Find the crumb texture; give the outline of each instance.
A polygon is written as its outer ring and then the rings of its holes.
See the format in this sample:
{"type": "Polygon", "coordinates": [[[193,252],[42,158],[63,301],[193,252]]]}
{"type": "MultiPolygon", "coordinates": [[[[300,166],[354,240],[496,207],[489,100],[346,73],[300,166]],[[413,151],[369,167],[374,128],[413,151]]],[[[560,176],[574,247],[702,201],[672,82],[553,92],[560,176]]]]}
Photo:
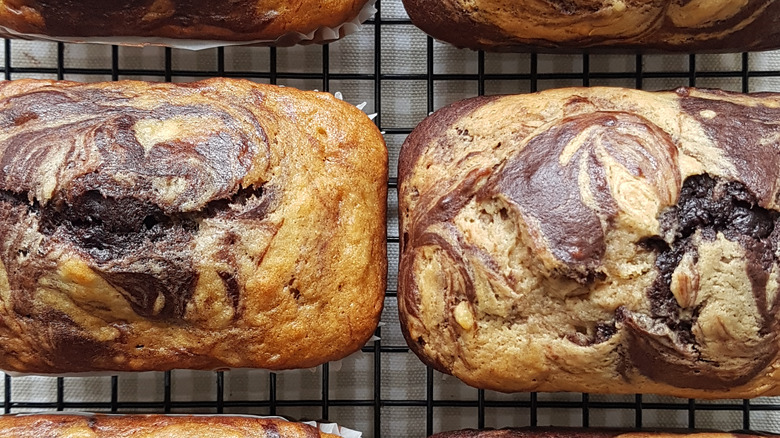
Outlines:
{"type": "Polygon", "coordinates": [[[161,370],[175,368],[257,367],[275,369],[309,367],[347,355],[362,346],[377,325],[384,290],[386,262],[384,249],[387,152],[380,133],[364,113],[328,95],[230,80],[212,80],[183,85],[130,82],[89,84],[25,80],[0,85],[0,225],[4,231],[0,239],[0,369],[20,372],[57,373],[108,370],[161,370]]]}
{"type": "Polygon", "coordinates": [[[702,398],[744,398],[778,393],[778,311],[780,307],[780,212],[780,98],[774,95],[746,95],[691,89],[652,93],[615,88],[550,90],[532,95],[483,98],[458,102],[431,115],[405,141],[399,171],[399,210],[402,237],[399,282],[399,305],[403,330],[412,349],[427,363],[474,386],[502,391],[643,392],[702,398]]]}
{"type": "Polygon", "coordinates": [[[780,3],[769,0],[696,0],[683,2],[668,0],[448,0],[433,3],[425,0],[404,0],[405,7],[414,24],[433,36],[461,47],[489,50],[575,51],[584,49],[632,51],[727,52],[754,50],[767,50],[780,47],[780,3]]]}

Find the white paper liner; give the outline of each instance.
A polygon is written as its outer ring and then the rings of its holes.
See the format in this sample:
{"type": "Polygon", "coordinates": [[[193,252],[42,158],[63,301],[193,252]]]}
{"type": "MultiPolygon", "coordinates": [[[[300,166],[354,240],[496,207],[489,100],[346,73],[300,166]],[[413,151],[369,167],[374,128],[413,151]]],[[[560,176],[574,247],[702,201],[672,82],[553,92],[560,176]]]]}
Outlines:
{"type": "Polygon", "coordinates": [[[321,27],[307,34],[296,32],[291,32],[273,40],[229,41],[182,39],[146,37],[63,37],[35,34],[26,34],[17,32],[4,26],[0,26],[0,32],[16,38],[32,40],[40,40],[54,42],[103,44],[138,47],[151,46],[162,46],[195,51],[228,46],[273,46],[284,47],[299,44],[314,44],[330,42],[358,31],[364,22],[373,16],[377,11],[374,5],[377,0],[369,0],[355,18],[336,27],[321,27]]]}
{"type": "MultiPolygon", "coordinates": [[[[266,419],[290,422],[287,418],[276,416],[263,416],[240,414],[123,414],[93,413],[77,411],[43,411],[37,412],[12,413],[7,415],[20,417],[46,415],[80,416],[89,417],[99,416],[114,417],[145,416],[153,415],[157,416],[180,417],[222,417],[226,418],[235,417],[257,419],[266,419]]],[[[344,438],[362,438],[362,432],[338,425],[337,423],[325,423],[314,421],[302,421],[298,423],[304,424],[318,428],[321,432],[337,435],[344,438]]]]}

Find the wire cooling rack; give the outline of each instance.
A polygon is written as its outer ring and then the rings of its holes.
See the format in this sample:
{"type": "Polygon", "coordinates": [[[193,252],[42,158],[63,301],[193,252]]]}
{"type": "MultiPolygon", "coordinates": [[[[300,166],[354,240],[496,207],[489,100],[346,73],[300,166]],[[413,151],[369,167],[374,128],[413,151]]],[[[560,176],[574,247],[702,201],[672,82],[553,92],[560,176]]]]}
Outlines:
{"type": "Polygon", "coordinates": [[[326,419],[363,432],[366,437],[422,437],[438,431],[472,427],[496,427],[538,425],[749,429],[780,432],[780,399],[702,401],[645,395],[613,396],[581,394],[502,394],[474,389],[424,367],[406,347],[397,321],[396,280],[398,253],[396,166],[400,146],[411,129],[432,111],[458,99],[484,94],[521,93],[563,86],[609,85],[648,89],[669,89],[684,85],[721,88],[734,91],[780,91],[780,53],[706,55],[571,55],[497,54],[458,50],[430,39],[410,24],[399,0],[379,0],[377,16],[359,32],[331,45],[284,48],[230,47],[193,52],[160,48],[135,48],[5,40],[0,62],[5,79],[28,77],[89,81],[131,79],[180,82],[215,76],[238,77],[262,82],[342,93],[353,104],[367,101],[366,111],[379,113],[375,120],[387,139],[390,158],[388,237],[389,274],[383,324],[375,334],[380,338],[349,358],[314,369],[276,373],[259,370],[237,370],[226,372],[179,371],[111,376],[58,378],[5,376],[0,402],[5,413],[51,410],[65,410],[125,413],[233,413],[281,415],[299,419],[326,419]]]}

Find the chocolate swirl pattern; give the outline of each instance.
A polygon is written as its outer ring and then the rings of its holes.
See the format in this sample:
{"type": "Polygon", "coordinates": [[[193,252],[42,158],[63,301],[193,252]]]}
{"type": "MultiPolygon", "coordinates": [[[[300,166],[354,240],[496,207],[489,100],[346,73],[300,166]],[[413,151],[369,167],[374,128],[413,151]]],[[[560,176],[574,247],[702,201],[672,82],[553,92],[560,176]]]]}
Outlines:
{"type": "Polygon", "coordinates": [[[515,206],[515,212],[521,214],[529,225],[529,234],[540,237],[539,246],[546,245],[555,262],[551,263],[553,270],[558,270],[582,283],[587,283],[606,274],[601,270],[605,248],[605,231],[619,212],[641,216],[649,213],[640,209],[647,206],[652,217],[661,208],[672,204],[680,185],[676,149],[669,135],[644,118],[624,113],[601,112],[581,115],[556,122],[545,131],[533,136],[516,156],[508,158],[505,166],[498,173],[488,195],[503,198],[515,206]]]}
{"type": "Polygon", "coordinates": [[[358,16],[366,1],[336,1],[325,3],[308,0],[282,1],[235,0],[225,1],[193,0],[65,0],[61,1],[45,0],[1,0],[0,5],[0,26],[17,33],[58,37],[112,37],[117,36],[231,41],[275,40],[294,33],[307,34],[323,27],[334,28],[358,16]],[[316,11],[300,15],[299,10],[316,11]]]}
{"type": "Polygon", "coordinates": [[[778,393],[773,364],[778,361],[778,311],[780,304],[780,207],[777,202],[780,177],[780,98],[773,95],[752,96],[688,89],[662,93],[597,88],[552,90],[533,95],[459,102],[432,115],[409,136],[401,153],[409,153],[399,167],[399,204],[402,238],[399,284],[399,304],[403,330],[412,349],[427,363],[474,386],[502,391],[652,392],[688,397],[745,397],[778,393]],[[730,136],[740,129],[750,134],[730,136]]]}
{"type": "Polygon", "coordinates": [[[31,81],[6,82],[0,90],[0,221],[4,230],[0,250],[0,368],[23,372],[62,372],[251,366],[274,368],[306,366],[342,356],[360,347],[376,326],[384,284],[383,231],[386,149],[375,127],[359,110],[325,96],[229,80],[212,80],[193,84],[173,85],[130,82],[85,85],[65,82],[31,81]],[[319,332],[334,324],[352,326],[352,331],[326,334],[327,343],[289,330],[282,322],[318,320],[319,332]],[[368,241],[352,244],[347,254],[340,243],[369,235],[368,241]],[[317,220],[328,224],[326,234],[310,230],[317,220]],[[361,312],[360,316],[335,310],[347,304],[361,312]],[[286,349],[311,351],[286,355],[286,349]],[[287,250],[292,240],[300,252],[287,250]],[[304,263],[314,253],[323,258],[304,263]],[[342,128],[347,119],[357,128],[342,128]],[[330,122],[322,114],[337,114],[330,122]],[[368,181],[354,171],[367,172],[368,181]],[[331,172],[345,176],[330,179],[331,172]]]}
{"type": "Polygon", "coordinates": [[[484,0],[469,2],[462,0],[446,0],[435,3],[423,0],[403,0],[412,22],[434,37],[461,47],[489,50],[549,51],[606,50],[634,51],[725,52],[756,50],[767,50],[780,47],[780,31],[776,30],[779,22],[780,4],[773,0],[701,0],[683,1],[661,0],[644,1],[630,0],[587,0],[565,1],[541,0],[484,0]]]}

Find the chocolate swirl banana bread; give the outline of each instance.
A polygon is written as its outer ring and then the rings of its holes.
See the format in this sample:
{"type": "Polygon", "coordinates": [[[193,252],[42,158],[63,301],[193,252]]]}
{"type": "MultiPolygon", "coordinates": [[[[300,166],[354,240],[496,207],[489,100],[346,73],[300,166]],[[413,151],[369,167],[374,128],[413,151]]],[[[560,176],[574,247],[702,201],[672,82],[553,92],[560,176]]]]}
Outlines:
{"type": "Polygon", "coordinates": [[[17,33],[58,37],[143,37],[232,41],[274,40],[291,33],[307,34],[323,27],[334,28],[355,18],[366,4],[367,0],[275,0],[271,1],[249,0],[37,0],[0,0],[0,26],[17,33]]]}
{"type": "Polygon", "coordinates": [[[399,209],[401,228],[399,307],[402,329],[411,348],[424,362],[473,386],[501,391],[569,391],[603,393],[653,393],[702,398],[745,398],[779,393],[778,324],[780,273],[780,94],[745,95],[690,89],[655,93],[615,88],[571,88],[520,96],[482,97],[458,102],[431,115],[414,130],[403,146],[399,168],[399,209]]]}
{"type": "Polygon", "coordinates": [[[429,438],[742,438],[772,436],[768,434],[747,431],[731,432],[707,431],[675,430],[633,430],[598,428],[592,428],[582,429],[559,427],[490,429],[480,430],[470,429],[444,432],[433,435],[429,438]]]}
{"type": "Polygon", "coordinates": [[[0,438],[36,438],[40,437],[59,438],[109,438],[139,436],[154,438],[196,437],[205,438],[265,438],[269,437],[288,438],[336,438],[337,435],[325,433],[310,425],[275,419],[232,416],[175,416],[153,415],[47,415],[8,415],[0,416],[0,438]]]}
{"type": "Polygon", "coordinates": [[[461,47],[498,51],[566,52],[587,50],[608,51],[737,52],[780,48],[780,3],[773,0],[692,0],[684,1],[662,0],[472,0],[404,0],[405,7],[413,23],[434,37],[461,47]]]}
{"type": "Polygon", "coordinates": [[[364,113],[328,94],[262,85],[242,80],[216,79],[187,84],[124,82],[84,84],[27,79],[0,83],[0,306],[0,369],[28,373],[51,373],[241,367],[280,369],[309,367],[345,356],[359,349],[374,332],[381,310],[386,277],[385,230],[387,151],[379,131],[364,113]]]}

